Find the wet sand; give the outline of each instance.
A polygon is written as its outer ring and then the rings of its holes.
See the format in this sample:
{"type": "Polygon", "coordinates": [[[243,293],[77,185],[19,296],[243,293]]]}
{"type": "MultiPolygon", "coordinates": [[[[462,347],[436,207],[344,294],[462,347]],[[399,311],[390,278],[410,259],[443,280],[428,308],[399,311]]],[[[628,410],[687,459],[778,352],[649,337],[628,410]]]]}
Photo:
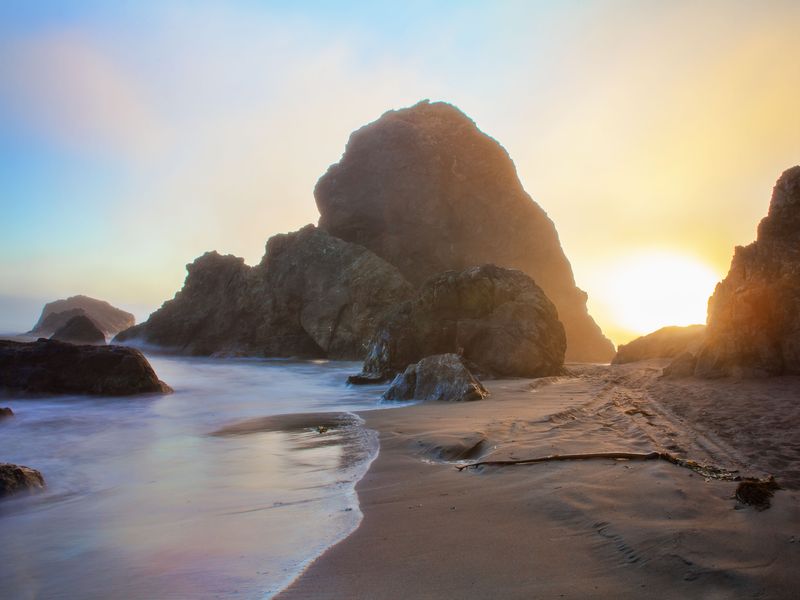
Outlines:
{"type": "Polygon", "coordinates": [[[357,487],[364,519],[358,529],[315,561],[295,583],[277,597],[283,600],[302,598],[796,598],[800,587],[800,513],[798,379],[782,378],[757,382],[659,381],[661,362],[610,367],[572,366],[573,376],[540,381],[489,381],[490,399],[468,404],[430,404],[360,413],[369,428],[379,431],[381,452],[357,487]],[[769,510],[760,511],[735,501],[736,482],[707,479],[693,471],[664,461],[588,460],[457,470],[454,461],[523,459],[548,455],[605,452],[649,452],[655,450],[760,477],[772,472],[784,489],[777,492],[769,510]]]}

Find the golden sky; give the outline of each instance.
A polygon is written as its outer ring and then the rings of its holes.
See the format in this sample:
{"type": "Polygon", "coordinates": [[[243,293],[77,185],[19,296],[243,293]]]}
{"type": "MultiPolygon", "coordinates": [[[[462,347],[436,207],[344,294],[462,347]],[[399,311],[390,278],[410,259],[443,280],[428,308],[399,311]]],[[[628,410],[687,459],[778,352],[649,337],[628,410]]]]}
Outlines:
{"type": "Polygon", "coordinates": [[[209,248],[244,256],[250,264],[259,261],[267,237],[317,220],[312,191],[317,178],[340,157],[350,132],[388,110],[427,98],[455,103],[509,150],[527,191],[553,218],[578,282],[590,295],[590,311],[614,342],[624,342],[644,329],[703,314],[712,279],[724,277],[735,245],[752,242],[758,220],[765,215],[773,183],[784,169],[800,162],[800,35],[800,2],[654,2],[646,1],[412,3],[401,8],[311,4],[293,9],[274,4],[196,2],[144,3],[124,11],[93,2],[47,19],[22,13],[0,17],[0,153],[4,159],[3,228],[0,298],[50,299],[81,292],[135,309],[140,318],[176,292],[185,276],[184,265],[209,248]]]}

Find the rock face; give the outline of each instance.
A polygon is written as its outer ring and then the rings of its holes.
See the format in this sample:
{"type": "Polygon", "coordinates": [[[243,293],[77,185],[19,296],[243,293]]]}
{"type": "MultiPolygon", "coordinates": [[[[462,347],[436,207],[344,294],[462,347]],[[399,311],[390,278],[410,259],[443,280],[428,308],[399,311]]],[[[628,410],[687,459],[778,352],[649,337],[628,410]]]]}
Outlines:
{"type": "Polygon", "coordinates": [[[670,358],[675,357],[685,352],[696,352],[703,340],[705,333],[705,325],[693,325],[685,327],[672,326],[662,328],[654,332],[636,339],[627,344],[620,345],[611,364],[622,364],[655,358],[670,358]]]}
{"type": "Polygon", "coordinates": [[[35,342],[27,343],[0,341],[0,389],[30,393],[65,394],[126,395],[171,391],[169,387],[158,379],[152,368],[143,355],[137,350],[120,346],[81,346],[42,338],[35,342]]]}
{"type": "Polygon", "coordinates": [[[783,173],[775,185],[768,214],[759,224],[757,241],[745,247],[737,247],[727,276],[717,287],[709,302],[706,340],[697,356],[696,375],[706,377],[731,376],[750,377],[800,373],[800,166],[796,166],[783,173]]]}
{"type": "Polygon", "coordinates": [[[563,252],[553,223],[522,187],[511,159],[503,147],[478,129],[473,121],[450,104],[422,102],[410,108],[385,113],[380,119],[354,132],[339,163],[332,165],[315,187],[315,197],[320,213],[319,227],[337,237],[365,246],[395,266],[416,286],[440,272],[489,263],[520,270],[531,276],[554,302],[565,328],[568,342],[567,359],[578,361],[609,361],[615,349],[586,311],[586,294],[576,287],[570,265],[563,252]]]}
{"type": "Polygon", "coordinates": [[[459,353],[482,373],[493,376],[511,376],[534,377],[558,374],[562,371],[566,344],[564,330],[554,306],[530,277],[520,271],[485,265],[460,271],[449,271],[431,279],[421,288],[415,298],[398,306],[380,325],[370,344],[363,370],[366,376],[388,378],[429,355],[459,353]]]}
{"type": "Polygon", "coordinates": [[[91,344],[104,345],[106,341],[104,333],[96,327],[92,320],[84,315],[78,315],[71,318],[64,326],[59,328],[51,337],[51,339],[77,344],[91,344]]]}
{"type": "Polygon", "coordinates": [[[457,402],[479,400],[487,396],[488,392],[466,366],[461,357],[455,354],[443,354],[427,357],[415,364],[408,366],[404,372],[397,375],[383,396],[384,400],[412,400],[457,402]]]}
{"type": "Polygon", "coordinates": [[[693,375],[696,369],[697,359],[695,355],[690,352],[684,352],[676,357],[668,366],[663,369],[662,373],[663,377],[670,378],[680,378],[689,377],[693,375]]]}
{"type": "Polygon", "coordinates": [[[82,314],[88,317],[106,336],[111,336],[134,325],[136,320],[132,314],[114,307],[107,302],[80,295],[71,297],[46,304],[43,310],[39,320],[30,333],[34,335],[51,336],[56,330],[65,325],[70,318],[82,314]]]}
{"type": "Polygon", "coordinates": [[[42,474],[38,471],[29,467],[6,463],[0,463],[0,498],[24,491],[33,491],[43,488],[45,484],[42,474]]]}
{"type": "Polygon", "coordinates": [[[268,241],[265,255],[259,265],[249,268],[241,258],[208,252],[187,267],[188,274],[183,289],[167,302],[145,322],[118,335],[115,341],[135,340],[192,354],[237,353],[264,356],[292,356],[349,359],[363,358],[367,344],[380,319],[391,306],[412,296],[412,288],[398,270],[362,246],[345,242],[309,225],[293,233],[277,235],[268,241]]]}

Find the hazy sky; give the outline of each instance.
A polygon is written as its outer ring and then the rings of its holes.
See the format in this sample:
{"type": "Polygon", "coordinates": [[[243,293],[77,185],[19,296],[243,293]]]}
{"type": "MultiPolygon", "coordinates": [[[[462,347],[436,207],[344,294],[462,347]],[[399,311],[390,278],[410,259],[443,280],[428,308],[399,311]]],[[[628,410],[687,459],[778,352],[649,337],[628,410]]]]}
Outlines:
{"type": "Polygon", "coordinates": [[[5,0],[0,4],[0,331],[32,326],[43,301],[82,292],[135,310],[141,319],[181,287],[185,264],[209,248],[259,261],[267,237],[318,220],[312,193],[317,178],[340,157],[350,132],[388,110],[427,98],[455,103],[509,150],[527,190],[554,220],[579,285],[589,292],[591,313],[615,342],[624,341],[641,329],[681,319],[672,306],[702,317],[710,284],[726,272],[734,245],[752,242],[778,174],[800,161],[800,2],[597,1],[519,2],[362,2],[47,1],[5,0]],[[670,294],[683,286],[691,297],[675,300],[670,294]],[[664,308],[663,316],[647,308],[657,299],[664,308]]]}

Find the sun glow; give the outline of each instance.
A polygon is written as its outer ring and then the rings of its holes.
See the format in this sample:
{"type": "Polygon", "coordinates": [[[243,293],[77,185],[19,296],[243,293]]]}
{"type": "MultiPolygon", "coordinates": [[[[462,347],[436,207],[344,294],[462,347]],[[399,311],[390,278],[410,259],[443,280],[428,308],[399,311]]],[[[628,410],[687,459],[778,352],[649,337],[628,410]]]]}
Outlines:
{"type": "Polygon", "coordinates": [[[721,277],[709,266],[697,258],[667,251],[649,251],[625,258],[611,265],[603,275],[604,282],[602,300],[619,329],[638,335],[646,334],[666,325],[687,325],[705,322],[708,299],[721,277]]]}

